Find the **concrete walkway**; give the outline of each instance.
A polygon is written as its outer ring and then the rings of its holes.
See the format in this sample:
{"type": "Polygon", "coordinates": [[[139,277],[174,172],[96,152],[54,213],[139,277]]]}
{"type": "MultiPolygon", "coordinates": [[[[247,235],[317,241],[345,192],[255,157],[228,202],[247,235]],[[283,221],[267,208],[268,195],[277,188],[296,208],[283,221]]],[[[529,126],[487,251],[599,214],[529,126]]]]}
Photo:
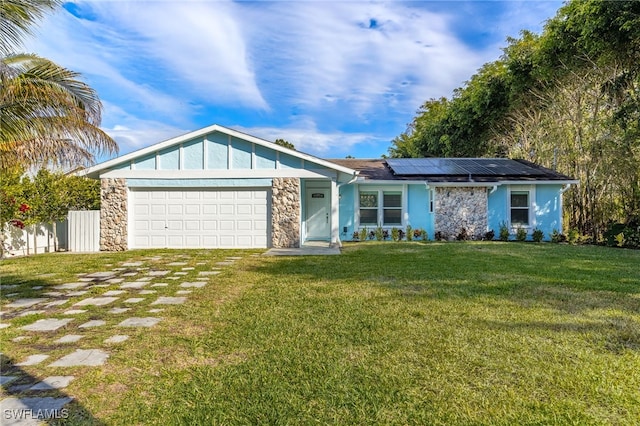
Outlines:
{"type": "Polygon", "coordinates": [[[323,241],[307,241],[299,248],[273,248],[264,253],[265,256],[305,256],[328,255],[337,255],[341,254],[339,246],[330,244],[329,242],[323,241]]]}

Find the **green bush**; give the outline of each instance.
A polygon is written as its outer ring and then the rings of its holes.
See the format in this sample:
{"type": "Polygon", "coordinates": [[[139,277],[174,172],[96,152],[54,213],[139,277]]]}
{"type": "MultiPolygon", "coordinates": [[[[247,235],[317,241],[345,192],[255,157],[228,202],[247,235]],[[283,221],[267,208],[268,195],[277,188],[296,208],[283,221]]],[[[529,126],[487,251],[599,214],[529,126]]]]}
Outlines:
{"type": "Polygon", "coordinates": [[[510,234],[509,229],[506,223],[502,222],[499,227],[499,239],[502,241],[508,241],[509,239],[510,234]]]}
{"type": "Polygon", "coordinates": [[[412,241],[414,236],[413,231],[411,225],[407,225],[406,230],[406,235],[407,241],[412,241]]]}
{"type": "Polygon", "coordinates": [[[379,226],[375,229],[374,236],[377,242],[378,241],[382,241],[384,238],[384,232],[382,228],[382,227],[379,226]]]}
{"type": "Polygon", "coordinates": [[[400,241],[401,237],[400,236],[400,230],[397,228],[393,227],[391,231],[391,236],[392,240],[397,242],[400,241]]]}
{"type": "Polygon", "coordinates": [[[532,240],[535,242],[540,242],[543,240],[544,236],[544,235],[543,231],[537,228],[536,227],[532,233],[532,240]]]}
{"type": "Polygon", "coordinates": [[[516,240],[522,242],[526,241],[527,236],[527,232],[525,228],[519,227],[516,232],[516,240]]]}
{"type": "Polygon", "coordinates": [[[359,240],[362,241],[366,241],[368,234],[368,230],[367,232],[366,226],[359,231],[359,240]]]}

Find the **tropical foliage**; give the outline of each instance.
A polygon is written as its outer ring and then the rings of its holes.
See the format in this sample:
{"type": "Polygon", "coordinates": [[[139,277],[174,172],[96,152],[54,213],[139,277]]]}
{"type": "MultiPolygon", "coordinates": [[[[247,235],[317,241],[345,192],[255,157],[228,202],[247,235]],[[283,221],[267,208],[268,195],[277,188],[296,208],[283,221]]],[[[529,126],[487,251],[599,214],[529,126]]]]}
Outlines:
{"type": "Polygon", "coordinates": [[[456,90],[451,98],[431,99],[424,103],[406,131],[393,140],[389,153],[395,157],[447,156],[504,156],[527,159],[557,170],[580,180],[580,185],[565,194],[567,225],[591,236],[593,240],[600,239],[612,222],[633,223],[640,221],[640,2],[613,2],[596,0],[574,1],[567,2],[549,22],[540,36],[524,30],[519,38],[510,38],[501,58],[484,66],[462,87],[456,90]]]}
{"type": "Polygon", "coordinates": [[[14,0],[0,3],[1,24],[0,53],[0,113],[2,119],[2,131],[0,135],[0,169],[6,169],[17,164],[27,167],[49,165],[73,166],[94,162],[96,154],[117,152],[117,143],[99,128],[102,106],[95,90],[79,79],[79,74],[58,65],[47,59],[32,54],[18,53],[18,48],[23,37],[28,34],[36,20],[59,5],[59,0],[14,0]]]}

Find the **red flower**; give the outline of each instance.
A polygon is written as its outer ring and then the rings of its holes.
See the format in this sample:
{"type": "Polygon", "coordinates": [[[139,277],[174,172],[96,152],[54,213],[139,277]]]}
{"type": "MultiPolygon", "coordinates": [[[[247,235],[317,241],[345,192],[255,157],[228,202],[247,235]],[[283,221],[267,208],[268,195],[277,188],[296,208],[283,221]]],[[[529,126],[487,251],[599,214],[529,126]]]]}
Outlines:
{"type": "Polygon", "coordinates": [[[30,205],[29,207],[28,205],[23,203],[24,204],[21,204],[19,208],[20,212],[24,213],[30,209],[30,205]]]}
{"type": "Polygon", "coordinates": [[[24,229],[25,228],[25,224],[22,221],[15,219],[9,221],[10,224],[20,229],[24,229]]]}

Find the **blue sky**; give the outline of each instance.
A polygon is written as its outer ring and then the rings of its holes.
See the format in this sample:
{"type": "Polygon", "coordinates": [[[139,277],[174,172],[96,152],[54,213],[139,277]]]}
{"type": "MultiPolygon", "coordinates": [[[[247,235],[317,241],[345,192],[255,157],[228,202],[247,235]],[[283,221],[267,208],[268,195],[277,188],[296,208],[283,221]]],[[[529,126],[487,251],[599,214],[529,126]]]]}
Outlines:
{"type": "Polygon", "coordinates": [[[42,21],[34,37],[25,43],[25,51],[36,53],[82,74],[84,80],[97,90],[104,105],[102,127],[120,143],[120,155],[215,123],[270,140],[283,138],[295,144],[296,149],[326,158],[375,158],[386,153],[392,139],[405,130],[420,105],[427,99],[448,96],[486,62],[499,58],[507,36],[517,36],[522,28],[540,32],[545,21],[554,16],[562,1],[411,1],[407,2],[281,1],[103,1],[66,2],[65,7],[42,21]]]}

